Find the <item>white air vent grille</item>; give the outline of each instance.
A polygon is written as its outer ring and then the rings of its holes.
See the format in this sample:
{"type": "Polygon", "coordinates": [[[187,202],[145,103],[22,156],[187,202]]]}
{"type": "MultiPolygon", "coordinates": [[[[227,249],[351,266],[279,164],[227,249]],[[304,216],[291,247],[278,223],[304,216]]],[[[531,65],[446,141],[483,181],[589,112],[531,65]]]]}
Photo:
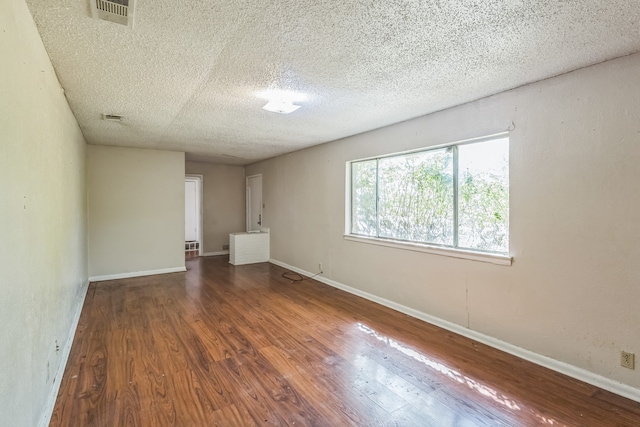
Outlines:
{"type": "Polygon", "coordinates": [[[99,10],[113,14],[123,17],[127,17],[128,6],[110,2],[111,1],[96,0],[96,6],[99,10]]]}
{"type": "Polygon", "coordinates": [[[122,121],[122,116],[118,115],[110,114],[102,114],[102,120],[109,121],[122,121]]]}
{"type": "Polygon", "coordinates": [[[131,27],[133,26],[133,18],[134,4],[135,0],[90,0],[92,14],[93,18],[107,21],[131,27]]]}

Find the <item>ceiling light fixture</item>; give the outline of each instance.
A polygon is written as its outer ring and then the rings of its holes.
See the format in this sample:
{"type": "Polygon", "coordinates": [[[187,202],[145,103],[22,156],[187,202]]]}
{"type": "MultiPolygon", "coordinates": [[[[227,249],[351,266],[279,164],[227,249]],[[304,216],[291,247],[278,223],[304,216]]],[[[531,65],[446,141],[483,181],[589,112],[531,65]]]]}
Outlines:
{"type": "Polygon", "coordinates": [[[305,94],[291,91],[274,89],[264,90],[256,94],[261,98],[265,99],[269,102],[261,108],[268,111],[283,114],[289,114],[302,107],[293,103],[303,101],[307,98],[305,94]]]}
{"type": "Polygon", "coordinates": [[[295,105],[289,101],[281,100],[272,100],[262,107],[262,108],[268,111],[283,114],[289,114],[295,111],[301,107],[299,105],[295,105]]]}

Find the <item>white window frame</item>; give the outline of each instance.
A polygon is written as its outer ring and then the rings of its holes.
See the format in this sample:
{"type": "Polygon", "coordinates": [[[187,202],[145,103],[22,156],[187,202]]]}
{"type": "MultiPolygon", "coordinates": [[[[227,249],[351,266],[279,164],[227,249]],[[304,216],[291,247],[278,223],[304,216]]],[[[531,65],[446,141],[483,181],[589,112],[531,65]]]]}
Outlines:
{"type": "MultiPolygon", "coordinates": [[[[398,249],[422,252],[432,254],[509,266],[513,264],[511,255],[445,246],[434,244],[422,243],[351,234],[352,224],[352,164],[359,162],[434,150],[455,146],[477,143],[508,137],[508,131],[496,134],[454,142],[395,153],[374,156],[347,161],[345,165],[345,229],[343,237],[348,241],[383,246],[398,249]]],[[[457,170],[454,174],[454,192],[457,192],[457,170]]],[[[454,215],[454,233],[457,234],[457,215],[454,215]]],[[[457,195],[454,199],[454,204],[457,204],[457,195]]]]}

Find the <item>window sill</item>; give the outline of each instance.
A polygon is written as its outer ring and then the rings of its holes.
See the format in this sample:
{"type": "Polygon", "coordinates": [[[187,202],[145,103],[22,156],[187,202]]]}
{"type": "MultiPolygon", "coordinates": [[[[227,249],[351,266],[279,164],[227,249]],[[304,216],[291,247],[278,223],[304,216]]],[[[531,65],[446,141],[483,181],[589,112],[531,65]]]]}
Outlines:
{"type": "Polygon", "coordinates": [[[344,239],[350,241],[384,246],[399,249],[415,251],[445,256],[495,264],[509,266],[512,264],[512,257],[507,255],[494,254],[462,249],[435,246],[424,244],[398,241],[369,237],[358,236],[345,234],[344,239]]]}

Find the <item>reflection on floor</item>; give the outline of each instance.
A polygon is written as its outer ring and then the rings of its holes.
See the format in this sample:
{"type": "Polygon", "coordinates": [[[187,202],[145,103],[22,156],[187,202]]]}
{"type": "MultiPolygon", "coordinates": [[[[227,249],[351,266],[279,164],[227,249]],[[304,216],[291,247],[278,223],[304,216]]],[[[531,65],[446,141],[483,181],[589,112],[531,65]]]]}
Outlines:
{"type": "Polygon", "coordinates": [[[332,426],[640,426],[640,405],[352,295],[311,280],[293,282],[282,277],[285,269],[266,263],[232,267],[226,256],[189,259],[187,272],[95,283],[91,283],[55,409],[51,426],[254,426],[261,425],[332,426]]]}

